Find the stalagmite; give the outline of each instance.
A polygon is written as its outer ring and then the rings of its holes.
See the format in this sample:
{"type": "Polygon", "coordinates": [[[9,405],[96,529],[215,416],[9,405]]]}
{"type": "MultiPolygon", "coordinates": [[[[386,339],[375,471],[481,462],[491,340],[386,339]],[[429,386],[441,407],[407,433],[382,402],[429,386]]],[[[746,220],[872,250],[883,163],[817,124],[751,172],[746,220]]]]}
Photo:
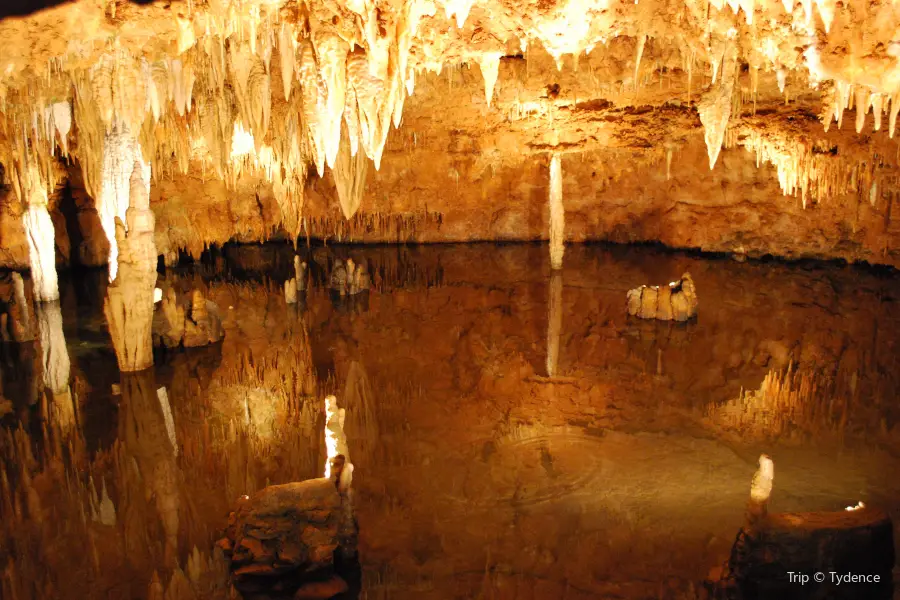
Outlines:
{"type": "Polygon", "coordinates": [[[498,77],[500,61],[503,53],[485,53],[479,59],[479,64],[484,81],[485,87],[485,99],[489,107],[491,104],[494,90],[498,77]]]}
{"type": "MultiPolygon", "coordinates": [[[[346,416],[346,409],[338,408],[336,396],[326,396],[325,401],[325,407],[326,421],[325,428],[326,458],[324,470],[324,476],[330,479],[332,471],[332,461],[339,455],[344,455],[346,462],[346,466],[350,466],[349,453],[346,436],[343,429],[346,416]]],[[[348,473],[348,477],[352,474],[348,473]]]]}
{"type": "Polygon", "coordinates": [[[104,136],[103,146],[101,182],[97,207],[101,225],[110,244],[109,257],[110,282],[116,278],[118,266],[119,243],[117,239],[117,219],[123,224],[128,233],[127,212],[136,163],[140,167],[137,171],[140,180],[148,191],[150,187],[150,165],[144,161],[140,145],[128,129],[121,125],[104,136]]]}
{"type": "Polygon", "coordinates": [[[774,476],[774,464],[769,456],[764,454],[759,457],[759,468],[755,474],[751,482],[750,505],[750,513],[756,515],[765,515],[767,503],[772,491],[774,476]]]}
{"type": "Polygon", "coordinates": [[[561,271],[552,271],[549,288],[548,309],[547,357],[546,364],[548,377],[556,377],[558,369],[559,349],[562,324],[562,305],[563,275],[561,271]]]}
{"type": "Polygon", "coordinates": [[[28,165],[21,179],[20,189],[24,197],[22,201],[27,206],[23,216],[23,224],[27,239],[34,299],[39,302],[51,302],[59,299],[59,293],[56,269],[55,230],[48,211],[48,196],[37,167],[33,163],[28,165]]]}
{"type": "Polygon", "coordinates": [[[116,219],[116,239],[118,246],[118,271],[116,277],[107,289],[107,296],[104,308],[120,369],[124,371],[137,371],[148,368],[153,364],[152,345],[152,332],[154,309],[154,292],[157,276],[156,272],[157,256],[154,239],[155,217],[149,206],[149,187],[145,184],[143,164],[139,161],[132,163],[133,168],[130,183],[130,206],[126,212],[126,222],[116,219]]]}
{"type": "Polygon", "coordinates": [[[555,270],[561,269],[563,264],[563,257],[565,249],[564,244],[565,215],[563,203],[561,161],[560,154],[554,153],[551,159],[550,168],[549,203],[549,228],[551,268],[555,270]]]}

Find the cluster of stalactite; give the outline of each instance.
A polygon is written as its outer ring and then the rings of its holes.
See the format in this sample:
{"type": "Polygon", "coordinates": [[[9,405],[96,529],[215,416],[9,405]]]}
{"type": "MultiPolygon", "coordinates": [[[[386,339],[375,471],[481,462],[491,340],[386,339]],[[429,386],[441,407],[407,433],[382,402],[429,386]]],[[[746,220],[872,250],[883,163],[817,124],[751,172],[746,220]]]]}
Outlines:
{"type": "Polygon", "coordinates": [[[340,241],[364,240],[367,234],[377,234],[379,238],[391,237],[400,242],[414,239],[421,232],[430,228],[440,229],[443,221],[443,214],[430,211],[424,211],[413,213],[371,213],[359,212],[349,219],[345,219],[338,215],[306,218],[307,233],[313,236],[340,241]]]}
{"type": "Polygon", "coordinates": [[[845,155],[837,152],[837,147],[826,142],[799,138],[793,139],[759,133],[748,128],[744,136],[738,143],[756,155],[757,166],[767,163],[775,167],[781,188],[785,195],[799,196],[805,207],[809,201],[819,202],[843,195],[854,195],[875,205],[886,183],[892,183],[896,175],[885,175],[884,168],[889,165],[889,158],[879,154],[877,150],[858,154],[845,155]]]}
{"type": "Polygon", "coordinates": [[[879,32],[850,52],[838,52],[849,32],[892,18],[887,4],[861,12],[829,0],[802,2],[766,0],[721,1],[710,4],[687,0],[678,18],[647,26],[641,10],[672,8],[641,3],[614,24],[586,13],[580,2],[565,2],[534,15],[510,13],[500,20],[484,18],[492,13],[471,0],[383,2],[352,0],[335,5],[315,1],[300,8],[257,0],[239,4],[215,2],[180,13],[167,28],[177,53],[143,52],[113,39],[99,44],[89,55],[56,57],[32,69],[31,79],[12,64],[0,82],[0,157],[22,197],[21,174],[37,164],[44,188],[52,187],[51,163],[56,155],[78,158],[88,192],[96,198],[104,193],[103,173],[111,132],[129,131],[156,178],[197,167],[230,182],[251,171],[271,179],[285,228],[296,236],[302,227],[303,187],[311,164],[323,176],[326,166],[334,170],[344,215],[352,216],[358,208],[367,157],[379,168],[389,129],[400,125],[405,98],[414,91],[416,74],[425,70],[440,72],[444,64],[477,63],[484,79],[486,103],[492,103],[507,43],[517,41],[524,52],[530,43],[542,45],[561,66],[564,55],[577,57],[624,35],[635,39],[633,87],[640,86],[642,61],[652,45],[680,39],[671,62],[686,75],[689,102],[694,76],[708,84],[696,99],[712,166],[716,163],[727,127],[739,116],[740,97],[756,99],[760,72],[776,72],[782,90],[788,72],[803,71],[809,84],[826,88],[825,124],[841,123],[844,110],[855,105],[857,131],[861,130],[871,107],[877,131],[886,113],[892,136],[899,106],[894,65],[878,50],[894,43],[879,32]],[[735,73],[745,66],[751,75],[746,93],[735,84],[735,73]],[[462,30],[468,24],[486,33],[468,44],[462,30]]]}

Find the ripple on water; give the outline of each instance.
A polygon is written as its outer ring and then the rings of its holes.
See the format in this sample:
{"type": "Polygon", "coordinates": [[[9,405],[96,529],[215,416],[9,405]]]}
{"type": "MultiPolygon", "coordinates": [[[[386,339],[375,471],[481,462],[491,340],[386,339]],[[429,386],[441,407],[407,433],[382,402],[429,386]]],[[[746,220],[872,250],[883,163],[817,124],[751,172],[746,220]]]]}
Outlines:
{"type": "Polygon", "coordinates": [[[519,429],[503,437],[486,440],[481,444],[475,444],[467,460],[470,467],[463,485],[450,496],[452,500],[466,503],[469,507],[514,506],[526,506],[555,501],[581,495],[597,488],[593,485],[599,482],[606,462],[600,449],[603,441],[602,437],[588,435],[579,430],[570,428],[542,429],[528,427],[519,429]]]}

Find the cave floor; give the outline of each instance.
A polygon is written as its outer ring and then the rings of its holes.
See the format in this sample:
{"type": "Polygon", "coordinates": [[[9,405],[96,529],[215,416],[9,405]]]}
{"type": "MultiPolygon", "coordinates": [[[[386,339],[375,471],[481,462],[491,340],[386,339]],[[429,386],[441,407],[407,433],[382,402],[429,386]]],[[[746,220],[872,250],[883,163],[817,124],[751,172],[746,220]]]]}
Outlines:
{"type": "Polygon", "coordinates": [[[54,399],[40,392],[40,351],[3,345],[1,393],[10,401],[0,455],[11,488],[0,550],[3,590],[17,590],[15,598],[147,598],[155,576],[173,597],[228,597],[213,548],[235,499],[270,484],[320,476],[324,458],[322,396],[334,392],[344,408],[360,534],[361,598],[483,599],[696,598],[709,571],[724,562],[741,523],[758,454],[769,453],[776,466],[770,511],[839,510],[860,500],[887,509],[900,524],[900,352],[900,281],[895,274],[833,264],[744,263],[645,248],[569,246],[558,293],[551,284],[546,245],[364,247],[330,246],[307,251],[313,282],[298,306],[285,305],[282,284],[292,266],[292,250],[286,246],[228,247],[209,261],[161,274],[160,287],[203,288],[220,309],[227,337],[216,347],[159,353],[146,390],[167,387],[173,420],[168,423],[155,396],[121,388],[102,314],[104,272],[69,274],[61,278],[64,329],[71,360],[77,423],[61,448],[46,421],[54,419],[54,399]],[[625,292],[642,284],[665,284],[689,270],[699,291],[699,317],[686,324],[636,320],[625,314],[625,292]],[[758,390],[767,374],[786,370],[815,387],[811,393],[769,413],[758,403],[739,409],[741,390],[758,390]],[[338,298],[325,289],[326,272],[336,257],[367,262],[376,288],[360,297],[338,298]],[[16,444],[34,449],[26,469],[12,460],[16,444]],[[551,327],[550,304],[559,305],[558,328],[551,327]],[[546,376],[551,355],[557,356],[554,378],[546,376]]]}

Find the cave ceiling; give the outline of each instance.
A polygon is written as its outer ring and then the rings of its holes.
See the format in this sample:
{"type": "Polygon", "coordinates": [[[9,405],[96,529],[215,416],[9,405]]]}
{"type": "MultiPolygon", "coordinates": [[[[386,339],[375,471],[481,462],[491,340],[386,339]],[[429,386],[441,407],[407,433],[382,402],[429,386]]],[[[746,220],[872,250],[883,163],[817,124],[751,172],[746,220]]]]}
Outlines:
{"type": "MultiPolygon", "coordinates": [[[[331,170],[356,172],[362,156],[377,170],[391,129],[402,127],[404,106],[416,95],[417,79],[464,67],[481,72],[485,94],[472,109],[475,120],[490,112],[498,147],[482,153],[484,162],[502,162],[512,156],[599,151],[666,158],[690,135],[703,135],[711,169],[715,169],[721,149],[740,146],[775,168],[783,192],[808,202],[848,193],[871,197],[895,189],[898,145],[894,138],[900,101],[900,6],[890,1],[626,0],[200,0],[132,3],[121,0],[76,0],[32,12],[14,5],[0,27],[0,158],[7,181],[21,198],[36,186],[52,190],[64,173],[60,161],[79,164],[87,191],[96,198],[102,186],[105,150],[125,133],[136,139],[155,179],[196,169],[229,182],[250,171],[270,179],[290,229],[297,229],[300,196],[308,179],[331,170]]],[[[435,120],[441,119],[440,98],[433,99],[435,120]]]]}

